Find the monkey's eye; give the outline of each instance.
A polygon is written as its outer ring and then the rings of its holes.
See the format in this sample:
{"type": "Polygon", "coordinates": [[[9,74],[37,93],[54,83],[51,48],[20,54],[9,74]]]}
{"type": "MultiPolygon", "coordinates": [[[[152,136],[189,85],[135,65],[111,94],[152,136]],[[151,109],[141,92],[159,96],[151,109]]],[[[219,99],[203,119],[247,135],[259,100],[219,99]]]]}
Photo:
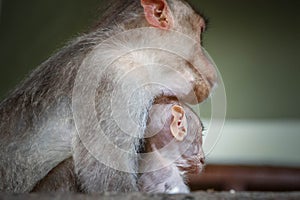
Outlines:
{"type": "Polygon", "coordinates": [[[202,15],[203,20],[202,21],[201,25],[200,26],[200,32],[201,30],[200,34],[201,46],[203,46],[204,34],[208,27],[209,22],[208,18],[202,15]]]}
{"type": "MultiPolygon", "coordinates": [[[[200,37],[201,46],[203,46],[204,36],[204,31],[201,30],[200,37]]],[[[202,29],[202,28],[201,27],[201,29],[202,29]]]]}
{"type": "Polygon", "coordinates": [[[202,123],[200,125],[202,129],[202,131],[206,131],[206,129],[202,121],[199,121],[202,123]]]}
{"type": "Polygon", "coordinates": [[[201,36],[205,31],[205,27],[202,26],[201,29],[201,36]]]}
{"type": "Polygon", "coordinates": [[[205,126],[204,126],[202,121],[199,122],[201,122],[200,127],[201,125],[201,135],[203,138],[206,134],[204,133],[206,133],[206,129],[205,126]]]}
{"type": "Polygon", "coordinates": [[[201,46],[205,45],[203,44],[204,42],[204,35],[206,31],[206,26],[202,26],[201,29],[200,37],[201,45],[201,46]]]}

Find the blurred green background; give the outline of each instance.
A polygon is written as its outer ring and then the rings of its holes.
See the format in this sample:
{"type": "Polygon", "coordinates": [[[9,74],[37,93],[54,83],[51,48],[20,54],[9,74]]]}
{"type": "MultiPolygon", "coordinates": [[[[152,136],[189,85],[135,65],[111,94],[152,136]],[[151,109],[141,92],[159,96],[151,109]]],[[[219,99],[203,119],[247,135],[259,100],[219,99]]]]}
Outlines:
{"type": "MultiPolygon", "coordinates": [[[[248,155],[249,159],[267,160],[281,163],[277,158],[286,158],[285,162],[296,163],[300,164],[299,148],[300,132],[299,126],[300,112],[300,61],[299,57],[300,37],[300,21],[299,12],[300,8],[298,0],[223,0],[190,0],[194,7],[207,15],[210,20],[209,28],[204,37],[204,45],[216,63],[221,73],[225,84],[228,103],[227,114],[229,121],[229,126],[225,127],[225,134],[216,149],[218,159],[223,159],[229,155],[234,155],[235,151],[228,151],[228,145],[241,149],[240,159],[248,155]],[[233,120],[249,120],[245,123],[240,123],[233,120]],[[276,120],[272,123],[264,123],[264,120],[276,120]],[[244,134],[250,137],[252,133],[254,138],[247,138],[244,134]],[[253,149],[257,150],[257,154],[253,153],[253,149]],[[240,138],[235,136],[240,133],[240,138]],[[247,133],[241,131],[247,129],[247,133]],[[254,134],[251,130],[256,130],[254,134]]],[[[0,99],[5,97],[9,90],[13,89],[28,73],[61,47],[68,41],[78,35],[96,21],[108,1],[92,0],[25,0],[2,0],[1,4],[0,27],[0,99]]]]}

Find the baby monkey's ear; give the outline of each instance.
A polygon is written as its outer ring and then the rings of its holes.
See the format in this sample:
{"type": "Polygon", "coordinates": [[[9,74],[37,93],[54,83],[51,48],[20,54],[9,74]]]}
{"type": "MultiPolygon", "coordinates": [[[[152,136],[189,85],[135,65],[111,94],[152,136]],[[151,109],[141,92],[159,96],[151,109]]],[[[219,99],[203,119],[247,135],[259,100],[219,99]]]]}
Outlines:
{"type": "Polygon", "coordinates": [[[172,115],[173,117],[171,125],[170,124],[170,129],[172,134],[178,142],[179,141],[183,141],[183,140],[187,134],[187,121],[184,109],[181,106],[175,105],[171,108],[172,115]]]}

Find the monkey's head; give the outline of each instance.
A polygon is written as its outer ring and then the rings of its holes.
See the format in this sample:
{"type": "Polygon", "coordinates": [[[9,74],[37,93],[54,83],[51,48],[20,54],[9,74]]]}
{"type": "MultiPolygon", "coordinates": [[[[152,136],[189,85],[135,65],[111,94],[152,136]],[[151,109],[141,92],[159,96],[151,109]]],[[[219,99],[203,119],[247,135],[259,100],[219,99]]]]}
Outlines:
{"type": "Polygon", "coordinates": [[[146,153],[158,150],[162,151],[162,156],[166,159],[174,159],[174,162],[181,171],[189,173],[198,173],[202,170],[204,163],[204,153],[202,149],[202,123],[196,114],[186,105],[181,105],[177,102],[174,102],[166,104],[154,104],[150,112],[146,131],[145,148],[146,153]],[[152,148],[154,144],[155,149],[152,148]]]}
{"type": "MultiPolygon", "coordinates": [[[[188,3],[182,0],[141,0],[141,4],[144,9],[144,15],[148,25],[162,30],[179,32],[195,41],[195,45],[187,47],[183,44],[182,48],[187,48],[184,50],[189,51],[189,55],[188,59],[183,59],[178,56],[174,56],[164,57],[162,63],[177,63],[177,65],[171,67],[184,76],[185,80],[191,84],[191,91],[182,99],[185,101],[191,103],[200,103],[208,97],[215,86],[217,81],[217,76],[213,61],[210,58],[201,45],[202,35],[206,28],[206,22],[204,18],[194,10],[192,8],[188,3]]],[[[176,38],[179,40],[172,38],[171,42],[176,43],[183,38],[176,38]]],[[[175,83],[179,85],[181,83],[175,83]]]]}
{"type": "Polygon", "coordinates": [[[115,10],[106,11],[116,13],[111,17],[106,19],[99,25],[110,25],[104,30],[112,30],[112,35],[106,34],[111,38],[98,47],[91,62],[99,57],[100,63],[103,59],[110,59],[105,63],[114,63],[117,69],[113,74],[119,74],[123,81],[128,78],[127,82],[134,80],[137,84],[147,86],[149,91],[156,97],[160,96],[175,97],[181,101],[193,104],[200,103],[209,97],[217,83],[217,74],[214,63],[201,45],[202,41],[201,37],[206,27],[206,23],[203,17],[194,10],[188,3],[183,0],[128,0],[124,1],[118,0],[120,6],[114,6],[115,10]],[[153,83],[159,83],[155,85],[149,86],[153,83]]]}

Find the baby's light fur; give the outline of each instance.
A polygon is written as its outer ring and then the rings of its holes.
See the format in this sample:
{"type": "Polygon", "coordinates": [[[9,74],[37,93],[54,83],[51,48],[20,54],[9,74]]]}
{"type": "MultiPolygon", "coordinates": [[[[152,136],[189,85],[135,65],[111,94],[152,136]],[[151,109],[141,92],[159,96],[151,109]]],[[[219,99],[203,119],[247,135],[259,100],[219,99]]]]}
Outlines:
{"type": "Polygon", "coordinates": [[[186,175],[189,173],[200,173],[204,164],[204,153],[202,149],[202,125],[200,120],[196,114],[187,106],[175,101],[169,101],[171,102],[155,104],[150,111],[150,122],[147,126],[145,144],[145,154],[142,154],[140,161],[140,170],[141,174],[138,180],[140,191],[151,193],[189,193],[189,189],[186,183],[186,175]],[[186,114],[187,120],[187,124],[186,128],[187,134],[182,140],[178,140],[174,137],[170,128],[173,119],[172,108],[175,105],[180,105],[186,114]],[[164,124],[156,123],[158,121],[164,124]],[[150,154],[153,150],[154,153],[150,154]]]}

